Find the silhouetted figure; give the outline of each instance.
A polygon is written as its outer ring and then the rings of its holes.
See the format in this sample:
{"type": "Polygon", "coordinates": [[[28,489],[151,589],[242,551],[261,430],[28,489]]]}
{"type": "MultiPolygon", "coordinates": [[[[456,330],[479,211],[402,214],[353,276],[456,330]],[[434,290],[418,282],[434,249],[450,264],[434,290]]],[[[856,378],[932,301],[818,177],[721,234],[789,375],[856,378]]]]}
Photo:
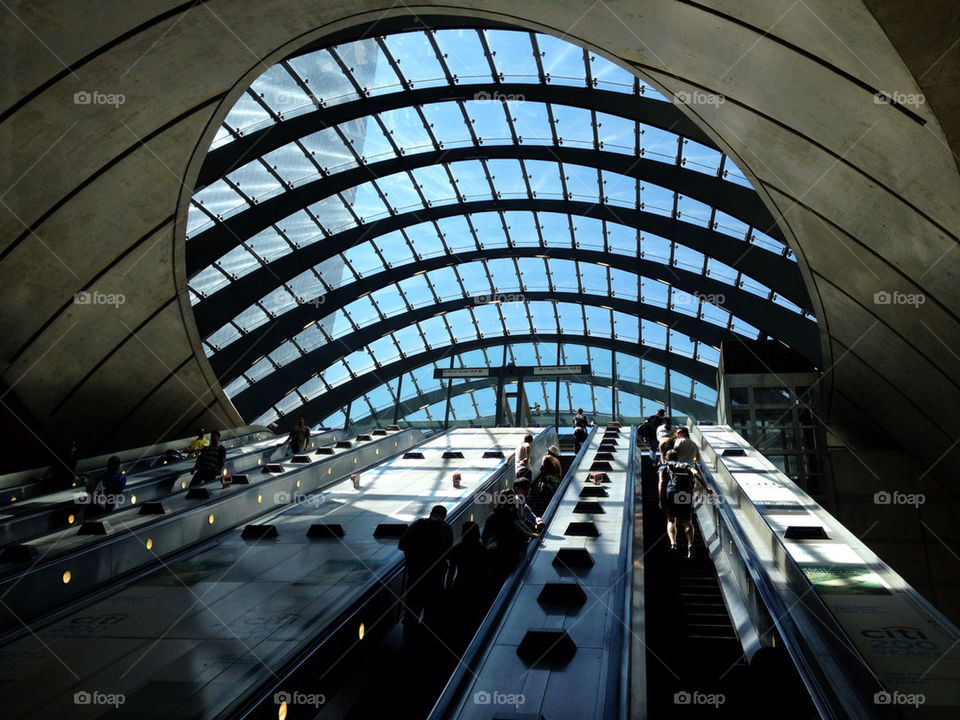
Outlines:
{"type": "Polygon", "coordinates": [[[469,521],[464,523],[461,529],[461,540],[452,547],[449,557],[449,568],[447,576],[447,585],[453,632],[455,642],[462,645],[466,644],[481,621],[488,607],[490,599],[490,569],[487,551],[482,542],[480,528],[475,522],[469,521]]]}
{"type": "Polygon", "coordinates": [[[513,490],[501,490],[497,497],[493,511],[486,521],[483,529],[482,540],[488,552],[495,585],[499,587],[513,569],[529,539],[538,535],[521,521],[517,508],[517,497],[513,490]]]}
{"type": "Polygon", "coordinates": [[[119,456],[111,456],[101,482],[102,488],[102,504],[105,512],[112,512],[116,507],[124,502],[122,497],[126,484],[126,472],[122,467],[119,456]]]}
{"type": "Polygon", "coordinates": [[[194,468],[194,474],[190,484],[191,487],[200,485],[215,479],[221,475],[225,466],[226,456],[226,449],[220,445],[220,432],[214,430],[210,435],[210,442],[208,446],[203,448],[197,458],[194,468]]]}
{"type": "Polygon", "coordinates": [[[296,455],[304,451],[308,445],[310,437],[310,429],[306,425],[303,416],[297,418],[297,425],[289,433],[288,440],[292,453],[296,455]]]}
{"type": "Polygon", "coordinates": [[[542,520],[531,508],[527,502],[531,492],[532,484],[528,479],[519,479],[514,484],[514,491],[516,495],[517,512],[520,519],[531,531],[540,532],[544,527],[542,520]]]}
{"type": "Polygon", "coordinates": [[[574,453],[578,452],[588,436],[588,427],[593,425],[592,421],[588,419],[584,413],[582,408],[578,408],[573,421],[575,448],[574,453]]]}
{"type": "Polygon", "coordinates": [[[416,638],[423,614],[423,624],[435,634],[438,632],[442,610],[444,583],[447,572],[449,552],[453,544],[453,533],[451,527],[445,522],[446,510],[442,505],[432,507],[429,517],[415,520],[400,539],[398,546],[405,555],[405,585],[403,597],[403,611],[404,641],[408,643],[416,638]]]}

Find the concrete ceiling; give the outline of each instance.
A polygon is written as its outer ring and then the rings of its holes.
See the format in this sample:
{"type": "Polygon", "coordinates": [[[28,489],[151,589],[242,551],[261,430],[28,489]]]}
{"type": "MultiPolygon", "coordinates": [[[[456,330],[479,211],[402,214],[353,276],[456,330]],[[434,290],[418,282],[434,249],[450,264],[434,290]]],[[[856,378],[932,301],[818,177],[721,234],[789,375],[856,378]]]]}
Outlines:
{"type": "Polygon", "coordinates": [[[245,87],[272,63],[308,43],[345,28],[416,13],[484,17],[563,36],[640,71],[667,93],[680,97],[687,113],[746,171],[797,254],[818,317],[823,348],[825,413],[831,421],[874,422],[895,437],[910,427],[925,438],[924,455],[955,457],[960,428],[960,269],[956,247],[960,221],[960,176],[951,150],[960,140],[956,7],[946,2],[914,3],[850,0],[658,0],[584,3],[571,0],[485,1],[407,6],[382,0],[306,4],[295,0],[121,3],[91,13],[84,5],[40,1],[7,3],[0,11],[0,53],[6,75],[0,91],[0,271],[0,353],[4,383],[33,416],[26,420],[40,434],[71,430],[90,446],[141,444],[188,432],[196,425],[235,425],[241,421],[220,388],[202,352],[186,293],[183,231],[187,199],[216,126],[245,87]],[[923,296],[923,305],[884,303],[880,292],[923,296]],[[123,304],[75,303],[75,293],[91,291],[95,300],[125,299],[123,304]],[[898,103],[878,101],[878,90],[898,103]]]}

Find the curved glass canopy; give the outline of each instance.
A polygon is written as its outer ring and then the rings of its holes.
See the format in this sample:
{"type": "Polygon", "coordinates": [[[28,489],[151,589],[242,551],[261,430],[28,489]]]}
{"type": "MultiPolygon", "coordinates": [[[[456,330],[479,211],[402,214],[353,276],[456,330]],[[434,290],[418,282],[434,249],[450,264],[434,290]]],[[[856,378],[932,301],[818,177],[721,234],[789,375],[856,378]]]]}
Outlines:
{"type": "Polygon", "coordinates": [[[664,402],[694,417],[712,417],[720,341],[773,336],[818,362],[817,330],[799,270],[775,223],[739,169],[678,109],[629,72],[574,45],[550,36],[507,29],[475,28],[406,32],[343,43],[290,58],[262,74],[228,113],[207,155],[187,223],[189,292],[206,353],[225,390],[247,421],[269,424],[303,412],[313,424],[388,420],[473,422],[493,417],[496,389],[488,382],[454,381],[448,401],[433,370],[447,367],[591,363],[593,376],[574,380],[523,382],[529,404],[550,413],[580,406],[611,417],[639,418],[664,402]]]}

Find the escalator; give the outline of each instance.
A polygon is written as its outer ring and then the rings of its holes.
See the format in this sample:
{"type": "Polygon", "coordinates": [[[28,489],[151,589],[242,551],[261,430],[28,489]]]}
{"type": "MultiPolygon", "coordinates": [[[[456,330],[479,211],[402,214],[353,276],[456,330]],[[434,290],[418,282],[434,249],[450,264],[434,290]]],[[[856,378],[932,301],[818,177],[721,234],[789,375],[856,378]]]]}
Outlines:
{"type": "Polygon", "coordinates": [[[797,672],[785,651],[779,648],[762,648],[748,663],[724,602],[717,574],[694,513],[695,540],[693,557],[688,559],[685,534],[678,526],[678,551],[671,551],[667,537],[665,515],[658,507],[657,487],[658,481],[655,465],[645,455],[642,466],[642,492],[644,535],[646,546],[644,566],[646,593],[647,700],[648,718],[752,717],[757,713],[775,713],[778,718],[819,718],[797,672]]]}

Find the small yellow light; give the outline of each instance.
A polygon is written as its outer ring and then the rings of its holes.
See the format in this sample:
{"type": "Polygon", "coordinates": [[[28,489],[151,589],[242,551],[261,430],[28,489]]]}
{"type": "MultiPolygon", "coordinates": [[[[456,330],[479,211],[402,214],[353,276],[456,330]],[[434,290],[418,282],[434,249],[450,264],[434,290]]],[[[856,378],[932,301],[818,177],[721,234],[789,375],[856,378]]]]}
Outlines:
{"type": "Polygon", "coordinates": [[[208,517],[208,523],[212,525],[213,524],[215,519],[214,514],[211,513],[208,517]]]}
{"type": "Polygon", "coordinates": [[[360,640],[364,639],[365,631],[365,627],[364,623],[361,623],[359,627],[358,635],[360,640]]]}
{"type": "Polygon", "coordinates": [[[398,446],[398,442],[396,440],[395,442],[395,448],[399,447],[398,446]]]}
{"type": "Polygon", "coordinates": [[[148,551],[153,549],[153,542],[152,538],[148,538],[146,541],[145,546],[148,551]]]}
{"type": "Polygon", "coordinates": [[[378,455],[379,455],[379,448],[376,448],[375,450],[375,454],[378,455]]]}
{"type": "Polygon", "coordinates": [[[62,576],[62,582],[67,585],[70,581],[72,576],[70,570],[65,570],[62,576]]]}
{"type": "Polygon", "coordinates": [[[131,504],[135,504],[137,502],[137,498],[136,495],[132,495],[131,498],[131,504]]]}
{"type": "Polygon", "coordinates": [[[328,468],[328,475],[332,474],[332,468],[328,468]]]}
{"type": "Polygon", "coordinates": [[[257,462],[258,466],[262,465],[262,458],[258,458],[257,462]]]}
{"type": "Polygon", "coordinates": [[[260,504],[262,503],[262,495],[258,494],[257,499],[257,503],[260,504]]]}
{"type": "Polygon", "coordinates": [[[353,463],[356,464],[357,464],[358,457],[357,459],[356,455],[353,459],[353,463]]]}
{"type": "Polygon", "coordinates": [[[71,513],[70,515],[69,513],[67,520],[68,520],[68,524],[72,525],[75,521],[76,520],[75,515],[71,513]]]}
{"type": "Polygon", "coordinates": [[[17,497],[16,496],[12,496],[11,498],[11,502],[15,502],[17,501],[17,497]]]}
{"type": "Polygon", "coordinates": [[[187,485],[186,481],[182,481],[181,484],[181,489],[186,489],[187,485]]]}
{"type": "Polygon", "coordinates": [[[279,707],[278,716],[278,720],[286,720],[287,716],[287,704],[284,700],[279,707]]]}
{"type": "Polygon", "coordinates": [[[474,515],[472,512],[470,515],[470,521],[473,522],[474,520],[474,515]]]}
{"type": "Polygon", "coordinates": [[[301,480],[298,479],[296,482],[296,487],[299,488],[301,487],[301,480]]]}

